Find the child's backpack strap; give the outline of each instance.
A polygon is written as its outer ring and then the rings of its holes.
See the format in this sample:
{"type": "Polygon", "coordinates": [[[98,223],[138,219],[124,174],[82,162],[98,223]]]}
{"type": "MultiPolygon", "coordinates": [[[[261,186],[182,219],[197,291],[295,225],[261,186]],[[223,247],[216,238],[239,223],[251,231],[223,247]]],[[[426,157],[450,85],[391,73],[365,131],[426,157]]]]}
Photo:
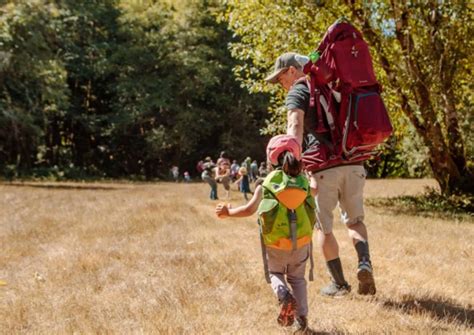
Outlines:
{"type": "Polygon", "coordinates": [[[310,264],[309,277],[309,281],[314,281],[314,267],[313,250],[313,243],[311,240],[309,248],[310,258],[310,264]]]}
{"type": "Polygon", "coordinates": [[[263,237],[262,226],[259,219],[257,219],[257,223],[259,226],[259,232],[261,245],[262,257],[264,267],[264,271],[265,277],[267,283],[270,284],[271,282],[269,274],[268,264],[266,248],[263,237]]]}
{"type": "Polygon", "coordinates": [[[292,249],[293,251],[297,250],[297,218],[295,210],[293,209],[288,208],[288,216],[290,224],[290,236],[292,245],[292,249]]]}

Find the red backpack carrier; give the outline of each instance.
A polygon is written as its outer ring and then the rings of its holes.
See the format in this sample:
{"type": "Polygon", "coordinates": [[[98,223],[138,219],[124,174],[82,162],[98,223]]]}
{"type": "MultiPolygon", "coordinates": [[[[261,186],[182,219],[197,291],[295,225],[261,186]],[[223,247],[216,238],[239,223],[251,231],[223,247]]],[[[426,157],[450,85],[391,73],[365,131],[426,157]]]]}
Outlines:
{"type": "Polygon", "coordinates": [[[310,78],[308,82],[310,90],[310,107],[316,108],[318,119],[318,126],[316,133],[330,132],[332,143],[331,148],[325,148],[323,143],[317,150],[321,152],[317,156],[312,150],[302,157],[308,170],[316,170],[343,163],[365,160],[377,154],[376,147],[387,139],[391,134],[393,129],[386,108],[380,95],[381,88],[375,76],[371,57],[367,43],[363,39],[362,34],[353,26],[345,20],[338,20],[328,29],[315,53],[311,54],[311,59],[305,66],[303,70],[310,78]],[[319,103],[320,95],[324,95],[328,102],[328,106],[322,111],[319,103]],[[338,108],[334,108],[333,96],[338,96],[340,104],[338,108]],[[327,129],[322,121],[324,117],[330,129],[327,129]]]}

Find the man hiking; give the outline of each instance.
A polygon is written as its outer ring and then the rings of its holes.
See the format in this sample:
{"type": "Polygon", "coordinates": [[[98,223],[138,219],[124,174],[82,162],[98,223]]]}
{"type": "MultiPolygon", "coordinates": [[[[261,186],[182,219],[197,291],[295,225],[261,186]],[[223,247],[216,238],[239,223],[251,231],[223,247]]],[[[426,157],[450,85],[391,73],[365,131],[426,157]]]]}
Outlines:
{"type": "MultiPolygon", "coordinates": [[[[358,256],[357,276],[359,281],[358,293],[363,295],[372,294],[376,292],[372,266],[369,251],[367,230],[364,223],[363,190],[365,183],[366,173],[362,161],[348,161],[341,160],[338,164],[327,166],[323,169],[307,169],[312,182],[317,183],[319,192],[316,197],[317,207],[317,219],[318,239],[332,281],[321,290],[321,294],[329,296],[337,296],[344,295],[350,292],[351,288],[344,276],[340,258],[338,244],[333,232],[333,211],[338,205],[341,213],[341,220],[347,227],[349,236],[352,240],[358,256]]],[[[305,155],[310,155],[317,150],[322,141],[329,142],[330,133],[317,133],[318,118],[313,108],[310,108],[310,93],[303,67],[308,61],[308,57],[291,52],[282,54],[277,59],[272,74],[265,78],[267,82],[279,84],[288,92],[285,103],[287,110],[287,133],[296,137],[302,146],[305,155]]],[[[335,101],[316,101],[317,104],[337,104],[336,100],[331,92],[329,97],[335,101]]],[[[321,90],[331,91],[327,85],[323,86],[321,90]]]]}

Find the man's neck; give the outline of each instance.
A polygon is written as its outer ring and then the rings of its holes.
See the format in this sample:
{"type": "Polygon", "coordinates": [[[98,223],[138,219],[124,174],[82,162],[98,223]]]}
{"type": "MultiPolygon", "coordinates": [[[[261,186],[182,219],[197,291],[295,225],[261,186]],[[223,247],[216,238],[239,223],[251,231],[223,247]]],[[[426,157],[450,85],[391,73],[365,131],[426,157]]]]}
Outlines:
{"type": "Polygon", "coordinates": [[[293,82],[291,86],[292,87],[296,84],[300,82],[306,81],[306,75],[304,73],[300,73],[302,74],[298,76],[297,77],[293,82]]]}

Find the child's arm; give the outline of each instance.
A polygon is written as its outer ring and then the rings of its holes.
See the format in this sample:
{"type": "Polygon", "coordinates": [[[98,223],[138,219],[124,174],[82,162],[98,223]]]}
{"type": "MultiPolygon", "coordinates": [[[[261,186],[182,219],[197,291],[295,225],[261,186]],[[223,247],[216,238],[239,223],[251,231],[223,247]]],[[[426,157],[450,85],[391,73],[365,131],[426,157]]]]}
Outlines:
{"type": "Polygon", "coordinates": [[[236,208],[231,208],[230,205],[222,204],[222,203],[217,205],[215,210],[216,214],[219,218],[232,217],[247,217],[255,213],[261,200],[262,190],[261,186],[258,186],[254,192],[253,196],[247,204],[240,206],[236,208]]]}
{"type": "Polygon", "coordinates": [[[242,180],[243,176],[242,175],[240,176],[239,177],[234,183],[235,184],[241,183],[239,182],[242,180]]]}

